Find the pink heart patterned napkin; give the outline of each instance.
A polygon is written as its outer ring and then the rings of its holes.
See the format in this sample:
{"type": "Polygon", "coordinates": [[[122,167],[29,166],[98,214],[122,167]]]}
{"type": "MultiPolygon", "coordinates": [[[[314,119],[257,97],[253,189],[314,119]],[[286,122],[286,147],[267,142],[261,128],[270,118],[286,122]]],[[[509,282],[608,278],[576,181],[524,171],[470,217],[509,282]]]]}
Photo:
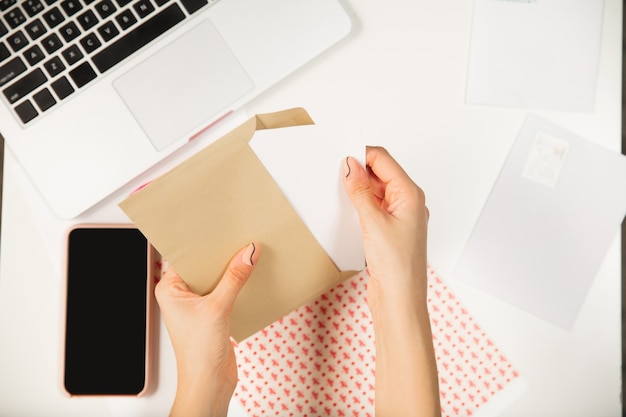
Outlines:
{"type": "MultiPolygon", "coordinates": [[[[374,335],[369,309],[366,303],[367,273],[361,272],[308,304],[298,309],[240,343],[235,349],[239,371],[239,383],[234,394],[250,417],[279,416],[295,416],[300,417],[333,416],[374,417],[375,353],[374,335]]],[[[519,376],[518,372],[477,323],[433,269],[428,267],[428,302],[438,369],[442,411],[443,416],[472,416],[493,397],[519,376]]]]}

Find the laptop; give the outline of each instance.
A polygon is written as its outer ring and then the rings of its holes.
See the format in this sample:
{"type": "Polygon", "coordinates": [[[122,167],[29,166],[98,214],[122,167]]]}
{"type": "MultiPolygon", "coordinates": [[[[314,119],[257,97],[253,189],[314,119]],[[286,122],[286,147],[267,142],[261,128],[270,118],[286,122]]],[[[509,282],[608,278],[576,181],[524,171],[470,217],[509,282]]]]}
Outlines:
{"type": "Polygon", "coordinates": [[[351,31],[351,19],[338,0],[0,0],[0,133],[54,213],[62,218],[74,218],[185,144],[192,138],[246,103],[345,37],[351,31]]]}

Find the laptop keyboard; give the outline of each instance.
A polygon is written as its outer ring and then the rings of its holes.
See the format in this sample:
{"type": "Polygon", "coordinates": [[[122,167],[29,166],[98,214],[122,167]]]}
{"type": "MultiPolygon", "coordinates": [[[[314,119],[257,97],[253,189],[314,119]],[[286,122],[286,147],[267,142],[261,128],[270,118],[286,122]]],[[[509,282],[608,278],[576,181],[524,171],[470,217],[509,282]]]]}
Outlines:
{"type": "Polygon", "coordinates": [[[175,26],[194,13],[216,0],[0,0],[0,89],[20,120],[25,124],[58,105],[64,100],[175,26]]]}

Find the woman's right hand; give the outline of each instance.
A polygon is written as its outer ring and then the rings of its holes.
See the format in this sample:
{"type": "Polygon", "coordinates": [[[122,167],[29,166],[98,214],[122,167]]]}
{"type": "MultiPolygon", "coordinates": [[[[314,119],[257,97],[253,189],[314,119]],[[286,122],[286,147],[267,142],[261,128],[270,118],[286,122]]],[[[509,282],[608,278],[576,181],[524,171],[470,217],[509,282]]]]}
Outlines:
{"type": "Polygon", "coordinates": [[[344,169],[344,183],[346,191],[358,214],[362,230],[367,268],[371,278],[368,290],[368,300],[373,303],[386,294],[394,298],[403,294],[425,300],[426,292],[426,270],[427,258],[426,253],[427,227],[429,212],[425,204],[425,197],[423,192],[383,147],[368,147],[366,155],[367,169],[362,167],[354,158],[346,158],[344,169]]]}
{"type": "Polygon", "coordinates": [[[375,415],[381,417],[440,416],[438,379],[427,304],[426,243],[429,212],[425,205],[424,193],[389,154],[384,148],[368,147],[366,157],[367,169],[362,167],[352,158],[346,158],[344,169],[344,183],[346,191],[358,214],[363,234],[365,256],[370,277],[368,284],[368,300],[374,327],[376,350],[375,415]]]}

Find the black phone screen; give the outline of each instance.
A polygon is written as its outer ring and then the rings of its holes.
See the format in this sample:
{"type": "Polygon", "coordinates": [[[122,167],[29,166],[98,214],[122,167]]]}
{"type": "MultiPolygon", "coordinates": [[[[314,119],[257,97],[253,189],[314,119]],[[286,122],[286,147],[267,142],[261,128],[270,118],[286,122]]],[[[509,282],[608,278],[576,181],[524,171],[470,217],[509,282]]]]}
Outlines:
{"type": "Polygon", "coordinates": [[[72,395],[137,395],[143,391],[146,381],[146,350],[148,255],[148,242],[141,232],[133,228],[78,228],[71,231],[68,240],[68,252],[64,379],[65,389],[72,395]]]}

